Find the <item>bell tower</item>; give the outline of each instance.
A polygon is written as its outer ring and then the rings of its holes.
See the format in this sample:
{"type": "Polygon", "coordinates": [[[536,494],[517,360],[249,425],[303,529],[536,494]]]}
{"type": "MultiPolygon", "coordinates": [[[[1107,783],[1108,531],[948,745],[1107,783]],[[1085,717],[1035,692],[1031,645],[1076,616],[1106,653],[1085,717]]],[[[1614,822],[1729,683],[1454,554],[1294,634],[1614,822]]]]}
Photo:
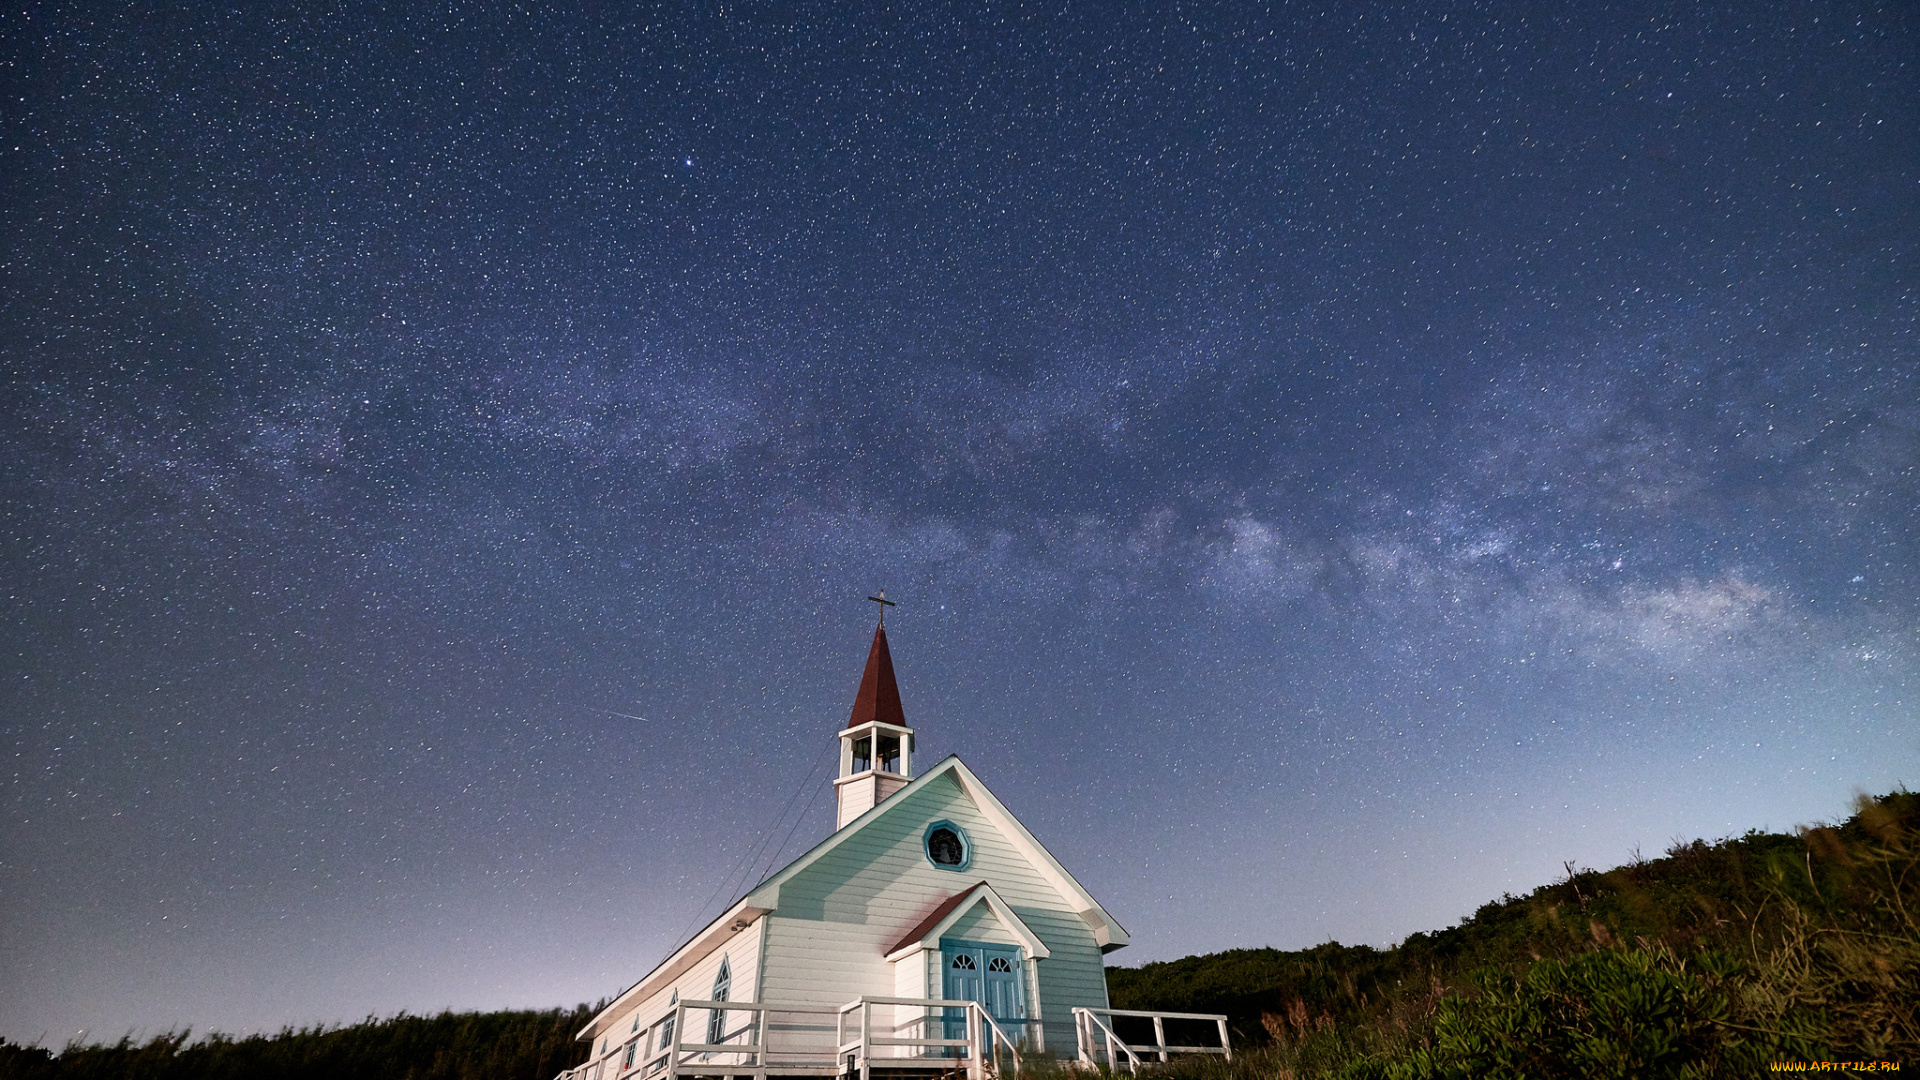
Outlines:
{"type": "Polygon", "coordinates": [[[834,784],[837,798],[836,828],[841,828],[906,785],[912,777],[913,730],[906,725],[884,626],[885,609],[895,604],[884,599],[884,590],[879,596],[868,598],[881,606],[881,613],[848,725],[841,732],[840,768],[834,784]]]}

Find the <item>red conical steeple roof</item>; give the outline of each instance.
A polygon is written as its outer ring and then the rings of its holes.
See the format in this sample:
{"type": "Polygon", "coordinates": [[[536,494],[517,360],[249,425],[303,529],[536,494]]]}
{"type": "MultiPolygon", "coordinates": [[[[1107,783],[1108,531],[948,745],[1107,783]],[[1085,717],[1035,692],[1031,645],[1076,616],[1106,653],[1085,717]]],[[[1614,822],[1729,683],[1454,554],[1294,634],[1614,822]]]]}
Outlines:
{"type": "Polygon", "coordinates": [[[876,627],[865,670],[856,697],[848,727],[853,727],[871,721],[875,721],[905,727],[904,715],[883,623],[876,627]]]}

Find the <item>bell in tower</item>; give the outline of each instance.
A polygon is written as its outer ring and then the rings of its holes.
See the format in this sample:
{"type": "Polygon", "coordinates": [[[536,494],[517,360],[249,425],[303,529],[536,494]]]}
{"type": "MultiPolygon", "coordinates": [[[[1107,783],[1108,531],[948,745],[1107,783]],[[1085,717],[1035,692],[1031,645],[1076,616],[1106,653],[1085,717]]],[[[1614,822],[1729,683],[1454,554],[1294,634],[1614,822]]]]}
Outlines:
{"type": "Polygon", "coordinates": [[[835,784],[838,805],[836,828],[841,828],[907,784],[912,778],[913,730],[906,726],[884,627],[884,610],[893,604],[882,595],[868,598],[883,606],[849,723],[839,734],[842,743],[840,769],[835,784]]]}

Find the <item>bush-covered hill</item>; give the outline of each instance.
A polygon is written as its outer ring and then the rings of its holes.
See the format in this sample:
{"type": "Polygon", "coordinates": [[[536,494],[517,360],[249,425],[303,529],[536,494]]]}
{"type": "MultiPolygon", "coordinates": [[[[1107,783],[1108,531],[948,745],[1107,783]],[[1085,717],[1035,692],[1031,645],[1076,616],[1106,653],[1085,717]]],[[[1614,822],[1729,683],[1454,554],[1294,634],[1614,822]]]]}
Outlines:
{"type": "MultiPolygon", "coordinates": [[[[1108,971],[1114,1007],[1227,1013],[1240,1051],[1232,1064],[1193,1058],[1169,1070],[1196,1080],[1343,1078],[1746,1076],[1765,1071],[1768,1060],[1920,1060],[1920,796],[1904,791],[1861,801],[1854,816],[1836,826],[1674,845],[1661,859],[1638,860],[1606,872],[1579,870],[1532,893],[1491,902],[1457,925],[1383,949],[1329,943],[1301,951],[1241,950],[1108,971]]],[[[582,1057],[572,1037],[599,1008],[582,1004],[570,1010],[406,1016],[238,1039],[173,1033],[142,1042],[68,1047],[58,1053],[0,1042],[0,1080],[237,1080],[245,1078],[392,1080],[545,1080],[582,1057]]]]}
{"type": "Polygon", "coordinates": [[[59,1053],[0,1041],[0,1080],[408,1080],[545,1080],[580,1061],[583,1048],[572,1038],[601,1007],[582,1004],[569,1010],[442,1014],[435,1016],[402,1015],[334,1028],[288,1029],[276,1034],[235,1039],[213,1034],[196,1040],[187,1032],[169,1033],[138,1044],[126,1039],[111,1045],[70,1046],[59,1053]]]}
{"type": "Polygon", "coordinates": [[[1675,845],[1660,859],[1634,861],[1609,871],[1578,870],[1523,897],[1503,896],[1447,930],[1413,935],[1391,950],[1331,943],[1300,951],[1241,950],[1108,971],[1114,1007],[1228,1013],[1238,1046],[1267,1048],[1247,1063],[1263,1076],[1566,1076],[1745,1075],[1772,1060],[1920,1060],[1920,795],[1903,791],[1860,801],[1854,815],[1839,825],[1675,845]]]}

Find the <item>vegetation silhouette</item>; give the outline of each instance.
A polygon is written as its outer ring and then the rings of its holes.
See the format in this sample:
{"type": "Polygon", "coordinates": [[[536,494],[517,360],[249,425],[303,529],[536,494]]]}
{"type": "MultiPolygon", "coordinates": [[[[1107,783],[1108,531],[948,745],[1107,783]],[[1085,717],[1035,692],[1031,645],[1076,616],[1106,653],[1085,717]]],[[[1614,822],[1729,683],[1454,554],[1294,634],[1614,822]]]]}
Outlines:
{"type": "MultiPolygon", "coordinates": [[[[1328,943],[1303,950],[1238,950],[1107,972],[1113,1007],[1227,1014],[1235,1036],[1235,1058],[1193,1057],[1158,1068],[1172,1080],[1434,1080],[1445,1077],[1703,1077],[1756,1075],[1771,1061],[1920,1061],[1920,795],[1904,791],[1858,800],[1855,813],[1839,825],[1673,844],[1661,859],[1641,859],[1605,872],[1567,866],[1565,877],[1522,897],[1502,896],[1447,930],[1416,934],[1388,950],[1328,943]]],[[[0,1041],[0,1080],[222,1080],[248,1078],[395,1080],[546,1080],[585,1057],[573,1036],[604,1004],[563,1010],[399,1016],[243,1038],[182,1032],[51,1050],[0,1041]]],[[[1127,1041],[1152,1041],[1121,1018],[1115,1025],[1127,1041]]]]}
{"type": "Polygon", "coordinates": [[[1447,930],[1415,934],[1390,950],[1330,943],[1299,951],[1239,950],[1108,971],[1114,1007],[1227,1013],[1240,1052],[1232,1063],[1194,1057],[1168,1067],[1170,1074],[1202,1078],[1393,1080],[1442,1077],[1698,1077],[1755,1075],[1775,1061],[1920,1061],[1920,796],[1903,790],[1857,800],[1854,814],[1839,825],[1673,844],[1662,859],[1643,859],[1603,872],[1568,866],[1564,878],[1522,897],[1503,896],[1447,930]]]}
{"type": "Polygon", "coordinates": [[[512,1011],[370,1018],[349,1026],[286,1029],[276,1034],[234,1038],[215,1033],[195,1040],[188,1031],[165,1033],[140,1044],[125,1036],[114,1044],[69,1045],[57,1054],[0,1040],[0,1079],[21,1080],[340,1080],[546,1080],[579,1062],[585,1050],[573,1037],[603,1007],[603,1003],[543,1011],[512,1011]]]}

